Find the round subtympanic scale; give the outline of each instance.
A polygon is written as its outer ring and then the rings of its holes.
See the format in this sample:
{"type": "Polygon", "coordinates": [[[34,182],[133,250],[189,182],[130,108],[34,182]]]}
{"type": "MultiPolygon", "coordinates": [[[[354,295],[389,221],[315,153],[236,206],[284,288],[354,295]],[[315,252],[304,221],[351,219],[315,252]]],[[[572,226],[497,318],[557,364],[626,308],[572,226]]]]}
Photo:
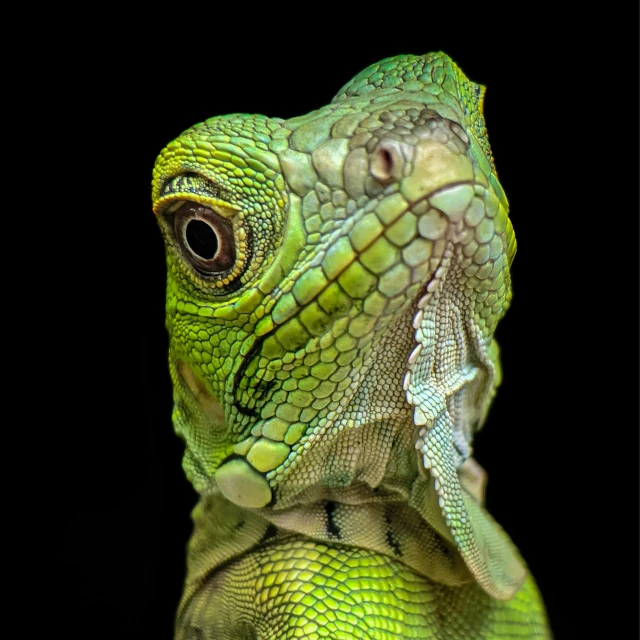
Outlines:
{"type": "Polygon", "coordinates": [[[237,458],[230,461],[218,468],[215,474],[215,480],[222,494],[228,499],[239,506],[249,508],[260,508],[265,506],[272,500],[272,491],[267,480],[250,466],[245,460],[237,458]]]}

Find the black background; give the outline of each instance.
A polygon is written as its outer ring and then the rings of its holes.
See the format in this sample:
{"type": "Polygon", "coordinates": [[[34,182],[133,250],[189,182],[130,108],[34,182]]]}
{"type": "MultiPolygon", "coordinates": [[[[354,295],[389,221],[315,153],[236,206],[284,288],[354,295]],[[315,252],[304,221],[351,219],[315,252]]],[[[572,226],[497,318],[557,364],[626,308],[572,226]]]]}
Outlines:
{"type": "MultiPolygon", "coordinates": [[[[517,38],[504,39],[511,26],[486,13],[474,26],[454,11],[431,22],[428,12],[419,25],[406,18],[402,33],[391,33],[384,20],[358,37],[326,27],[317,34],[290,26],[261,37],[244,35],[232,23],[210,27],[208,15],[166,25],[167,33],[140,42],[137,34],[123,34],[101,44],[93,65],[96,81],[80,100],[86,144],[94,150],[88,176],[91,215],[84,218],[82,232],[90,235],[96,253],[71,255],[79,283],[86,275],[85,308],[90,321],[75,333],[80,358],[96,356],[75,375],[77,433],[63,446],[68,456],[70,512],[65,521],[65,577],[71,586],[69,617],[87,637],[169,638],[184,575],[185,546],[191,529],[189,514],[196,498],[181,469],[182,444],[171,427],[171,389],[166,365],[167,337],[164,328],[164,250],[150,207],[150,175],[157,152],[186,128],[216,114],[248,112],[288,118],[327,104],[340,87],[366,66],[390,55],[445,50],[473,81],[486,85],[485,118],[499,176],[510,202],[519,247],[512,273],[515,292],[512,307],[497,332],[503,355],[504,380],[486,426],[477,439],[476,456],[489,473],[488,508],[520,548],[539,584],[556,638],[634,637],[622,619],[623,601],[637,593],[637,562],[627,559],[637,549],[636,516],[624,524],[611,495],[626,491],[636,506],[635,484],[623,479],[633,467],[627,434],[636,435],[636,417],[622,418],[617,407],[625,374],[604,360],[614,354],[627,363],[632,357],[621,323],[631,312],[632,282],[625,297],[610,298],[610,281],[630,278],[630,256],[619,249],[619,236],[626,233],[614,204],[620,192],[602,177],[609,163],[625,164],[601,145],[618,135],[609,93],[602,104],[603,56],[572,22],[522,15],[517,38]],[[600,328],[613,315],[617,330],[600,328]]],[[[636,225],[635,202],[627,215],[636,225]]]]}

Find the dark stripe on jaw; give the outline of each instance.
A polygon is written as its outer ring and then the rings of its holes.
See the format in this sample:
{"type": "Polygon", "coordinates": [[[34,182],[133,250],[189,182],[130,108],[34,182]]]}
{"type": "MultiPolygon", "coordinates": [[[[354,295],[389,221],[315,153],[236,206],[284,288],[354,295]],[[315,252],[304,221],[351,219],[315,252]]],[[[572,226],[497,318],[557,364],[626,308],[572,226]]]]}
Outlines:
{"type": "Polygon", "coordinates": [[[234,403],[234,407],[235,407],[238,413],[246,417],[253,418],[259,418],[258,412],[254,409],[242,406],[237,403],[234,403]]]}
{"type": "Polygon", "coordinates": [[[327,520],[327,534],[328,538],[332,540],[336,539],[338,540],[342,539],[340,527],[337,524],[334,518],[334,513],[337,507],[337,504],[333,502],[325,502],[324,509],[326,514],[327,520]]]}
{"type": "MultiPolygon", "coordinates": [[[[262,380],[255,388],[254,395],[251,399],[254,401],[254,405],[257,405],[258,401],[268,395],[274,386],[277,380],[267,381],[262,380]]],[[[260,416],[257,408],[242,406],[236,397],[236,402],[234,402],[234,406],[239,414],[253,418],[259,418],[260,416]]]]}
{"type": "Polygon", "coordinates": [[[276,536],[278,532],[278,528],[274,525],[270,524],[263,535],[258,544],[262,544],[267,541],[276,536]]]}
{"type": "Polygon", "coordinates": [[[241,379],[252,360],[257,356],[262,346],[263,340],[271,334],[267,333],[258,338],[242,361],[238,369],[234,375],[234,378],[232,390],[232,394],[235,396],[237,390],[241,379]]]}
{"type": "Polygon", "coordinates": [[[243,359],[239,367],[234,376],[232,391],[232,394],[234,398],[234,405],[238,412],[249,417],[259,418],[258,412],[253,409],[241,406],[236,397],[237,390],[246,370],[253,359],[258,356],[261,347],[264,340],[269,334],[266,334],[258,338],[247,354],[243,359]]]}
{"type": "Polygon", "coordinates": [[[386,511],[385,509],[384,518],[386,526],[386,539],[387,543],[392,550],[394,554],[399,557],[403,556],[401,547],[399,542],[395,536],[392,530],[392,522],[391,517],[387,509],[386,511]]]}
{"type": "Polygon", "coordinates": [[[461,457],[465,462],[467,458],[462,450],[461,450],[456,442],[453,442],[453,445],[456,451],[461,457]]]}

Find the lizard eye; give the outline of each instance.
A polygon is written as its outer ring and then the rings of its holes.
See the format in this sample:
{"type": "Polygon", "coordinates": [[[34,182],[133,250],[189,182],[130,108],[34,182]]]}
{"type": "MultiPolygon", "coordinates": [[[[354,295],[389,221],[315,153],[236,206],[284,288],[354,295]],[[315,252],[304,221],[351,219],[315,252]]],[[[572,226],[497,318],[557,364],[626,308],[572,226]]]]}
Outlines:
{"type": "Polygon", "coordinates": [[[235,251],[233,229],[230,222],[207,207],[191,202],[186,202],[174,213],[174,225],[175,235],[184,252],[198,271],[206,275],[218,274],[232,268],[236,259],[235,251]]]}

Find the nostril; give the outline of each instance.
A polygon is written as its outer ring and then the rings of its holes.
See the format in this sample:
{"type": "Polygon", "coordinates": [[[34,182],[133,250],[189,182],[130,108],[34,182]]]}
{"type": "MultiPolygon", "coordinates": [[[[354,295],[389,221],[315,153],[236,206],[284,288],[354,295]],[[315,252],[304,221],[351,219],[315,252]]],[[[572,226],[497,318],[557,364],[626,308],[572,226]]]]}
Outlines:
{"type": "Polygon", "coordinates": [[[374,168],[378,175],[382,179],[387,179],[391,176],[392,172],[393,164],[393,159],[390,152],[386,149],[380,149],[377,155],[377,162],[374,168]]]}
{"type": "Polygon", "coordinates": [[[389,181],[393,177],[398,177],[401,175],[400,166],[402,161],[400,156],[392,146],[387,144],[380,144],[374,152],[371,160],[370,171],[374,178],[381,182],[389,181]]]}

